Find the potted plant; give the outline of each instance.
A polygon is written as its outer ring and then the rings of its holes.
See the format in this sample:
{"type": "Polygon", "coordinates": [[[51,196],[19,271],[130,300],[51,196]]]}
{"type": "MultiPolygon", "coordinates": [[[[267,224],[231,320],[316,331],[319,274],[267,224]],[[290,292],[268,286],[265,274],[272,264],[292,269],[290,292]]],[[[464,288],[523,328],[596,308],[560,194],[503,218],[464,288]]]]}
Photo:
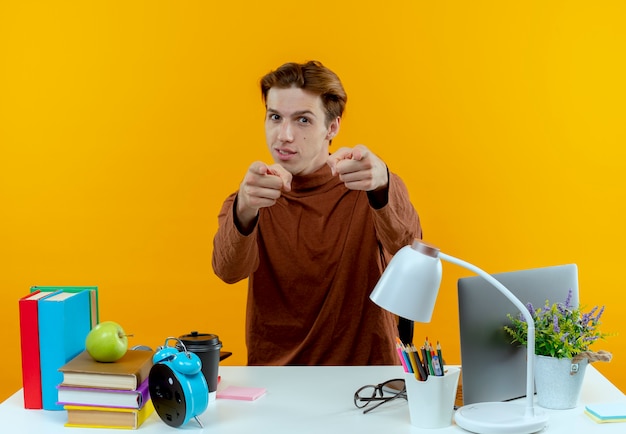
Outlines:
{"type": "MultiPolygon", "coordinates": [[[[535,327],[535,384],[538,404],[544,407],[558,409],[571,408],[576,407],[587,363],[596,361],[610,361],[612,355],[605,351],[592,352],[589,348],[593,344],[609,335],[600,331],[600,320],[605,308],[596,306],[586,313],[580,306],[571,306],[572,291],[570,290],[567,299],[563,302],[551,304],[548,299],[543,307],[536,308],[529,303],[527,307],[534,321],[535,327]]],[[[508,314],[511,324],[504,327],[511,339],[511,343],[525,346],[527,342],[527,331],[528,325],[521,313],[516,316],[508,314]]]]}

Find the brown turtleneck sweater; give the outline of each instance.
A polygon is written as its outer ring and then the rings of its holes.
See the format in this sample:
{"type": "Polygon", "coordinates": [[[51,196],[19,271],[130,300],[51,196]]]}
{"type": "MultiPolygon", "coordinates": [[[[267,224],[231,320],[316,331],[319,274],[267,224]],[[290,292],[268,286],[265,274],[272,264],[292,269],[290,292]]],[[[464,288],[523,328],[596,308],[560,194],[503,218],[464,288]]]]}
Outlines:
{"type": "Polygon", "coordinates": [[[274,206],[261,209],[255,229],[247,236],[239,232],[233,220],[235,193],[226,199],[219,215],[219,227],[214,239],[213,270],[224,281],[231,284],[249,277],[246,332],[249,365],[353,365],[398,364],[395,342],[397,331],[395,317],[370,301],[369,296],[382,273],[381,245],[387,260],[402,247],[422,236],[418,215],[410,202],[406,187],[397,175],[389,173],[388,203],[378,210],[371,206],[366,191],[349,190],[325,165],[311,175],[293,177],[291,192],[283,194],[274,206]]]}

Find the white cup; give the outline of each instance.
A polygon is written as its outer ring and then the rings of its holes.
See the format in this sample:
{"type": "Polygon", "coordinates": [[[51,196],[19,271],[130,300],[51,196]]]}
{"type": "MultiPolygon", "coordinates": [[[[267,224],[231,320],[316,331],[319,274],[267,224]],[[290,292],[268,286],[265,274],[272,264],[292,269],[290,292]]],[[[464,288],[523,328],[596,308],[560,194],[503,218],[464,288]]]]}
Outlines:
{"type": "Polygon", "coordinates": [[[442,428],[451,425],[454,411],[454,407],[460,371],[460,367],[444,367],[444,376],[438,376],[430,375],[426,381],[420,381],[416,379],[414,374],[410,373],[405,374],[405,379],[411,424],[417,427],[424,428],[442,428]]]}

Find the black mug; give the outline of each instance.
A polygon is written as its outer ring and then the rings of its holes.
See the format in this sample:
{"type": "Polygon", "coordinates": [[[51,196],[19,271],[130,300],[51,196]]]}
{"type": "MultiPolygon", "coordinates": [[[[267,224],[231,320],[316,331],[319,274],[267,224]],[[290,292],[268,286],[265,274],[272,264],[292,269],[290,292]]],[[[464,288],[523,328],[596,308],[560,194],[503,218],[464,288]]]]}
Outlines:
{"type": "Polygon", "coordinates": [[[217,335],[213,334],[198,333],[197,331],[193,331],[189,334],[180,336],[179,339],[185,346],[187,350],[196,354],[200,359],[202,363],[202,372],[208,385],[209,393],[217,391],[218,375],[218,370],[220,358],[220,352],[222,344],[217,335]]]}

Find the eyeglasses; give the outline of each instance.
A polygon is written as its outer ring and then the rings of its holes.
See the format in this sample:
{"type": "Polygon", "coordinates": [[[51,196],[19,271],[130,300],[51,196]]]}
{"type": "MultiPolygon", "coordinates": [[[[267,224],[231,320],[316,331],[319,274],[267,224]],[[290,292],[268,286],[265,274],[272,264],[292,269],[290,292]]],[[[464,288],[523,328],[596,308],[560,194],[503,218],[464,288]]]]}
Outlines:
{"type": "Polygon", "coordinates": [[[392,379],[376,385],[367,385],[360,388],[354,393],[354,405],[359,409],[367,407],[371,403],[376,402],[376,404],[364,410],[363,413],[365,414],[385,403],[400,398],[407,399],[406,392],[405,381],[402,379],[392,379]]]}

